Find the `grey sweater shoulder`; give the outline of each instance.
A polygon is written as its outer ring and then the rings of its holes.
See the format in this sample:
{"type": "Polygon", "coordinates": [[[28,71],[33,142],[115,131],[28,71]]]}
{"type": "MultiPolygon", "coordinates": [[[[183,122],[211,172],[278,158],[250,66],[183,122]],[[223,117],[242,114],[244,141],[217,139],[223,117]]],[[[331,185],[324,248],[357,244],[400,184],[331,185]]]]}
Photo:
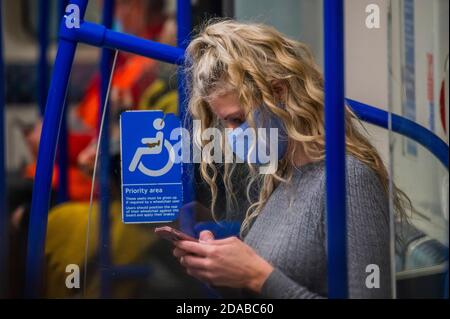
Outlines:
{"type": "MultiPolygon", "coordinates": [[[[327,258],[325,204],[325,165],[323,160],[305,165],[296,170],[290,183],[280,185],[272,194],[260,214],[254,222],[244,240],[249,245],[261,256],[273,265],[274,270],[263,285],[260,297],[275,298],[327,298],[327,258]]],[[[347,156],[347,249],[349,298],[391,298],[390,272],[390,250],[388,200],[380,182],[374,171],[352,156],[347,156]],[[379,268],[379,286],[366,285],[366,279],[374,272],[369,268],[374,264],[379,268]]],[[[368,281],[373,283],[377,279],[372,276],[368,281]]]]}

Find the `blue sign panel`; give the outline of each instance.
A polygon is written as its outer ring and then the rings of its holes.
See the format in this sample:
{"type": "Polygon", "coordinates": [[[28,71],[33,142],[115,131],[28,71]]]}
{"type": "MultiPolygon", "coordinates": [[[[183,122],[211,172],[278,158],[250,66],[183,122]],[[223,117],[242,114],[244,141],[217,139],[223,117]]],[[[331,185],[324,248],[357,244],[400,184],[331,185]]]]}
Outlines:
{"type": "Polygon", "coordinates": [[[165,114],[161,111],[128,111],[122,113],[120,121],[121,165],[122,183],[121,187],[122,195],[122,217],[124,223],[146,223],[169,222],[176,219],[182,203],[182,169],[180,161],[176,161],[176,156],[173,146],[180,140],[169,140],[172,130],[180,128],[180,119],[173,114],[165,114]]]}

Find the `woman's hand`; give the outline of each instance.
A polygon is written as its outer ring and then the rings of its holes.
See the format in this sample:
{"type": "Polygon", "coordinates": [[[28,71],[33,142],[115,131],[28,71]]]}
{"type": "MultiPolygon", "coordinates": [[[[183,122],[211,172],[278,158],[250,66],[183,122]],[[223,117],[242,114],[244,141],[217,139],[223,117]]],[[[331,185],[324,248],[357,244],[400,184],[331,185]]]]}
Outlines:
{"type": "Polygon", "coordinates": [[[187,273],[198,279],[215,286],[225,286],[235,288],[246,288],[256,293],[260,293],[263,284],[274,268],[266,261],[254,252],[253,249],[236,237],[231,237],[215,241],[210,231],[203,231],[200,235],[200,242],[180,241],[175,243],[174,255],[179,258],[180,262],[186,269],[187,273]]]}

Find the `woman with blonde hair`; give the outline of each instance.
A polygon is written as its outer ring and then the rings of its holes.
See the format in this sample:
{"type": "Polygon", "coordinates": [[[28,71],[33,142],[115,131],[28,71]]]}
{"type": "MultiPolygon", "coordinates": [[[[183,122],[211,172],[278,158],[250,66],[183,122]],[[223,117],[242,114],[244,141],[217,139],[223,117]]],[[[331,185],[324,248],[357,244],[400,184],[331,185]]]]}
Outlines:
{"type": "MultiPolygon", "coordinates": [[[[195,140],[204,145],[209,142],[202,134],[207,128],[216,128],[225,133],[221,144],[235,151],[235,158],[239,157],[247,162],[250,172],[247,195],[250,204],[241,227],[241,239],[234,237],[216,240],[208,230],[201,233],[199,242],[178,241],[173,252],[190,275],[217,287],[237,288],[245,296],[276,298],[327,298],[327,259],[326,236],[324,140],[324,103],[323,78],[307,47],[302,43],[289,39],[273,28],[265,25],[228,20],[210,23],[194,38],[187,49],[186,71],[189,81],[189,109],[193,119],[201,120],[201,127],[196,133],[195,140]],[[258,158],[250,162],[251,147],[247,142],[239,152],[232,144],[241,138],[237,128],[278,128],[277,169],[269,174],[260,174],[258,158]]],[[[387,298],[391,296],[390,241],[388,199],[388,173],[377,151],[357,128],[357,120],[347,107],[345,117],[346,123],[347,223],[349,296],[353,298],[387,298]],[[379,285],[366,286],[366,267],[373,264],[379,267],[379,285]]],[[[219,174],[218,164],[210,158],[201,162],[201,175],[210,187],[212,195],[211,208],[213,212],[217,196],[217,180],[221,175],[231,200],[234,194],[231,179],[235,164],[224,163],[223,174],[219,174]]],[[[399,216],[404,214],[405,197],[399,190],[394,189],[394,203],[399,216]]]]}

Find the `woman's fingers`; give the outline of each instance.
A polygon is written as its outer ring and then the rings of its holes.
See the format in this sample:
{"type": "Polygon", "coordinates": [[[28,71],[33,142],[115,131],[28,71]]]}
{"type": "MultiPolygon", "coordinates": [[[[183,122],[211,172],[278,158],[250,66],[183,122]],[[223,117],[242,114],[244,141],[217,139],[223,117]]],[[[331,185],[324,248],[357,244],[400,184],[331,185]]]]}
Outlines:
{"type": "Polygon", "coordinates": [[[191,254],[193,254],[204,257],[210,254],[212,249],[214,249],[208,244],[204,244],[191,241],[180,240],[175,242],[175,246],[179,249],[183,250],[191,254]]]}
{"type": "Polygon", "coordinates": [[[201,269],[205,270],[209,269],[211,265],[210,260],[206,259],[208,258],[194,256],[192,255],[186,255],[181,258],[180,259],[180,263],[184,266],[189,269],[192,269],[190,268],[201,270],[201,269]]]}
{"type": "Polygon", "coordinates": [[[173,255],[177,258],[178,258],[188,255],[188,252],[187,252],[183,250],[178,248],[174,248],[173,253],[173,255]]]}

